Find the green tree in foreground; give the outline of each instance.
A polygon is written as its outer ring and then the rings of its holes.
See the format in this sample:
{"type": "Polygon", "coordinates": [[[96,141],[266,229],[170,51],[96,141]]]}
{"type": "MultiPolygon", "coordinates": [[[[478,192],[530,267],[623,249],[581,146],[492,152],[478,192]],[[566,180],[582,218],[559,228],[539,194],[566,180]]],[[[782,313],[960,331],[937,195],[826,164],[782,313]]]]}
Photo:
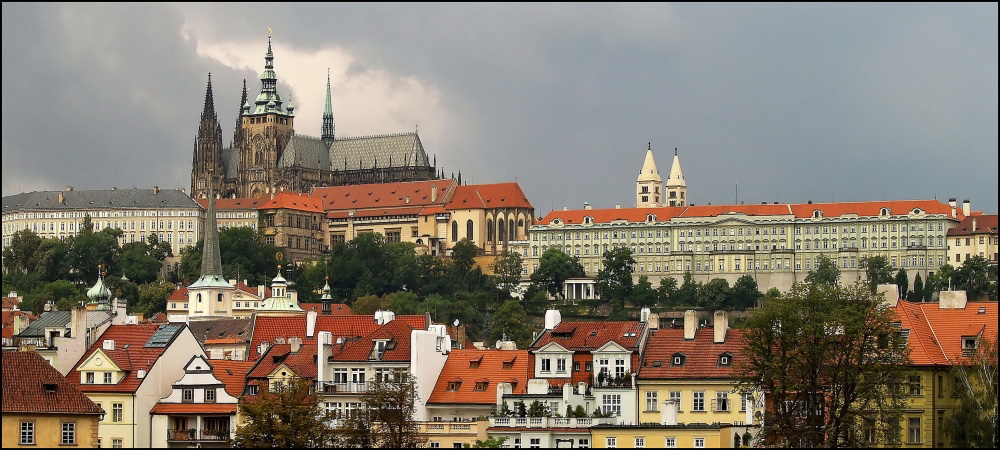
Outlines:
{"type": "Polygon", "coordinates": [[[970,357],[965,358],[953,367],[952,374],[959,383],[958,389],[961,397],[961,403],[953,416],[945,422],[945,429],[954,439],[955,443],[973,448],[998,448],[998,396],[1000,392],[998,388],[998,341],[980,338],[976,352],[970,357]]]}
{"type": "Polygon", "coordinates": [[[328,423],[332,418],[319,404],[316,396],[311,393],[311,384],[307,379],[292,378],[283,383],[273,383],[270,389],[262,389],[258,396],[241,402],[238,406],[241,414],[245,419],[244,425],[237,428],[231,445],[235,448],[324,448],[329,446],[329,440],[332,435],[332,430],[328,423]]]}
{"type": "Polygon", "coordinates": [[[490,340],[495,340],[505,339],[516,342],[518,348],[527,348],[531,341],[532,335],[532,328],[531,321],[521,301],[515,300],[506,300],[497,310],[492,317],[490,340]]]}
{"type": "Polygon", "coordinates": [[[871,432],[879,444],[891,446],[899,443],[898,425],[903,409],[906,403],[908,352],[893,322],[897,320],[892,311],[862,283],[848,287],[824,283],[814,285],[797,284],[780,298],[764,299],[746,320],[744,333],[746,363],[740,370],[739,392],[747,394],[760,390],[767,392],[774,407],[765,416],[761,432],[766,445],[806,447],[861,447],[870,445],[859,431],[867,418],[877,418],[871,432]]]}
{"type": "Polygon", "coordinates": [[[882,255],[868,255],[862,257],[859,262],[861,268],[865,271],[866,275],[867,283],[872,293],[876,292],[878,285],[881,284],[893,283],[894,281],[892,270],[887,258],[882,255]]]}
{"type": "Polygon", "coordinates": [[[602,300],[609,302],[616,311],[623,308],[625,300],[631,298],[634,285],[632,281],[633,266],[636,262],[632,255],[632,250],[622,245],[604,253],[602,266],[595,278],[595,291],[602,300]]]}
{"type": "Polygon", "coordinates": [[[477,439],[474,445],[464,444],[463,448],[503,448],[506,441],[506,437],[491,436],[485,441],[477,439]]]}
{"type": "Polygon", "coordinates": [[[897,287],[898,293],[898,298],[903,299],[908,298],[909,294],[909,285],[908,276],[906,270],[901,267],[896,274],[894,280],[897,287]]]}
{"type": "Polygon", "coordinates": [[[521,280],[523,268],[523,263],[519,253],[504,250],[498,258],[494,261],[492,269],[496,278],[496,283],[498,288],[508,295],[517,288],[521,280]]]}
{"type": "Polygon", "coordinates": [[[810,284],[822,283],[835,284],[838,282],[841,275],[840,269],[838,268],[835,260],[825,255],[820,255],[817,259],[815,269],[809,271],[804,281],[810,284]]]}
{"type": "Polygon", "coordinates": [[[417,388],[413,377],[404,376],[404,372],[395,372],[392,376],[376,377],[368,383],[368,388],[361,397],[361,408],[353,414],[343,418],[333,431],[332,447],[361,448],[414,448],[422,446],[426,441],[426,436],[419,432],[419,425],[413,418],[417,400],[417,388]]]}
{"type": "Polygon", "coordinates": [[[578,259],[569,255],[555,247],[549,247],[542,255],[539,259],[539,264],[537,268],[531,275],[531,281],[538,284],[546,289],[548,293],[558,298],[563,298],[563,284],[568,278],[581,277],[585,276],[585,272],[578,259]]]}

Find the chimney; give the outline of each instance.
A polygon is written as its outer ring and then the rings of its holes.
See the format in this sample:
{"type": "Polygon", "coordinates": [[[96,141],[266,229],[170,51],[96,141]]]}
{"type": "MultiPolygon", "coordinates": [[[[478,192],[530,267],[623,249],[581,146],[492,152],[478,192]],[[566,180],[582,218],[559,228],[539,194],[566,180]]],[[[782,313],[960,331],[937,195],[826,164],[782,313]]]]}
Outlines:
{"type": "Polygon", "coordinates": [[[434,203],[437,201],[437,186],[436,184],[431,186],[431,202],[434,203]]]}
{"type": "Polygon", "coordinates": [[[568,211],[568,207],[566,206],[564,206],[563,209],[563,211],[568,211]]]}
{"type": "Polygon", "coordinates": [[[977,228],[977,218],[974,216],[973,215],[972,222],[972,228],[971,232],[975,233],[977,228]]]}
{"type": "Polygon", "coordinates": [[[551,309],[546,311],[544,321],[545,330],[554,330],[561,322],[561,314],[559,310],[555,309],[551,309]]]}
{"type": "Polygon", "coordinates": [[[949,198],[949,205],[951,208],[951,214],[952,218],[957,218],[957,199],[955,198],[949,198]]]}
{"type": "Polygon", "coordinates": [[[939,309],[965,309],[967,302],[967,293],[963,290],[958,291],[941,291],[939,301],[939,309]]]}
{"type": "Polygon", "coordinates": [[[726,312],[721,310],[714,313],[714,343],[719,344],[725,343],[726,335],[728,328],[728,316],[726,312]]]}
{"type": "Polygon", "coordinates": [[[663,403],[665,404],[661,414],[662,422],[663,425],[677,425],[677,414],[678,406],[676,400],[667,400],[663,403]]]}
{"type": "Polygon", "coordinates": [[[332,333],[327,331],[321,331],[318,336],[317,343],[317,374],[316,381],[326,381],[324,378],[324,374],[326,363],[326,354],[325,349],[332,344],[332,333]]]}
{"type": "Polygon", "coordinates": [[[288,341],[290,348],[291,353],[296,353],[300,350],[302,345],[302,341],[300,337],[289,337],[288,341]]]}
{"type": "Polygon", "coordinates": [[[64,193],[60,191],[59,193],[58,191],[58,203],[64,203],[65,199],[64,193]]]}
{"type": "Polygon", "coordinates": [[[615,209],[621,209],[621,205],[620,204],[616,204],[615,207],[615,209]]]}
{"type": "Polygon", "coordinates": [[[643,307],[640,312],[640,322],[648,322],[648,318],[651,313],[650,309],[647,307],[643,307]]]}
{"type": "Polygon", "coordinates": [[[86,325],[87,323],[87,311],[85,306],[74,306],[71,312],[71,332],[74,337],[87,335],[86,325]]]}
{"type": "Polygon", "coordinates": [[[262,299],[265,299],[266,287],[262,284],[257,287],[258,293],[258,297],[262,299]]]}
{"type": "Polygon", "coordinates": [[[65,191],[70,192],[74,190],[73,186],[67,186],[65,189],[65,191]]]}
{"type": "Polygon", "coordinates": [[[317,318],[318,314],[315,310],[311,310],[307,312],[306,319],[307,317],[306,337],[310,338],[314,336],[316,325],[317,318]]]}
{"type": "Polygon", "coordinates": [[[971,215],[971,204],[970,200],[966,199],[964,200],[963,201],[963,213],[966,217],[971,215]]]}
{"type": "Polygon", "coordinates": [[[159,191],[159,190],[158,186],[154,186],[153,189],[153,195],[157,195],[159,191]]]}
{"type": "Polygon", "coordinates": [[[684,340],[693,340],[695,337],[696,331],[698,327],[698,321],[697,312],[693,310],[686,310],[684,314],[684,340]]]}

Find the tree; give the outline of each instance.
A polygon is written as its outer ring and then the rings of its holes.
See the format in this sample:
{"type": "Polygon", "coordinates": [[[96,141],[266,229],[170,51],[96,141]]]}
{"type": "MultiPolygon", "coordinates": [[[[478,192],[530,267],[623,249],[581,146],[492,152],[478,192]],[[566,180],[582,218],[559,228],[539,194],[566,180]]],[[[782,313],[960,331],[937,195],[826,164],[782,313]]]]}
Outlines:
{"type": "Polygon", "coordinates": [[[836,284],[839,280],[841,273],[839,268],[837,267],[836,260],[824,255],[820,255],[817,259],[814,270],[809,271],[804,281],[809,284],[813,284],[821,282],[832,284],[836,284]]]}
{"type": "Polygon", "coordinates": [[[237,428],[232,443],[234,448],[321,448],[328,447],[332,429],[328,424],[333,417],[320,406],[317,397],[311,393],[312,384],[309,380],[300,378],[291,378],[282,383],[271,383],[270,389],[262,389],[258,396],[246,398],[237,405],[244,420],[244,425],[237,428]]]}
{"type": "Polygon", "coordinates": [[[700,284],[694,280],[693,274],[688,270],[684,275],[682,284],[676,295],[677,301],[674,303],[678,305],[692,306],[696,304],[696,295],[700,288],[700,284]]]}
{"type": "Polygon", "coordinates": [[[924,285],[919,271],[915,276],[913,289],[907,298],[909,301],[920,302],[924,302],[924,285]]]}
{"type": "Polygon", "coordinates": [[[532,337],[532,328],[529,317],[521,302],[513,299],[504,302],[492,316],[490,340],[499,340],[505,338],[515,342],[519,348],[525,348],[530,344],[532,337]]]}
{"type": "Polygon", "coordinates": [[[464,444],[463,448],[503,448],[507,438],[505,437],[490,436],[486,441],[477,439],[475,443],[471,447],[468,443],[464,444]]]}
{"type": "Polygon", "coordinates": [[[605,252],[603,256],[602,268],[598,272],[595,279],[595,291],[601,299],[611,304],[614,310],[623,309],[625,300],[630,298],[633,290],[632,273],[636,262],[632,255],[631,248],[620,246],[605,252]]]}
{"type": "MultiPolygon", "coordinates": [[[[988,294],[990,289],[989,270],[988,262],[983,256],[975,255],[965,260],[962,265],[957,271],[955,275],[955,290],[965,290],[970,300],[975,299],[980,299],[988,294]]],[[[994,278],[993,283],[997,282],[994,278]]]]}
{"type": "Polygon", "coordinates": [[[166,300],[174,290],[175,286],[168,282],[153,282],[138,286],[138,290],[139,298],[135,308],[137,312],[143,313],[148,317],[158,312],[166,311],[166,300]]]}
{"type": "Polygon", "coordinates": [[[663,306],[673,305],[676,301],[676,297],[678,289],[678,284],[676,279],[672,277],[664,277],[660,279],[659,285],[657,288],[657,293],[660,301],[663,306]]]}
{"type": "Polygon", "coordinates": [[[633,290],[632,303],[637,307],[653,307],[659,302],[659,295],[657,290],[653,288],[651,283],[646,275],[641,275],[633,290]]]}
{"type": "Polygon", "coordinates": [[[876,292],[878,285],[890,283],[894,281],[892,273],[892,269],[886,257],[882,255],[866,255],[861,258],[859,262],[861,268],[865,271],[867,279],[867,283],[872,293],[876,292]]]}
{"type": "Polygon", "coordinates": [[[479,255],[479,249],[474,242],[464,237],[453,246],[451,255],[453,267],[457,273],[462,275],[471,270],[475,262],[474,258],[479,255]]]}
{"type": "Polygon", "coordinates": [[[898,292],[898,298],[903,299],[908,298],[909,292],[909,285],[908,276],[906,270],[901,268],[897,272],[894,279],[898,292]]]}
{"type": "Polygon", "coordinates": [[[520,253],[504,250],[498,258],[494,261],[492,269],[495,275],[497,282],[497,286],[509,296],[519,284],[521,280],[523,268],[523,264],[520,253]]]}
{"type": "Polygon", "coordinates": [[[417,406],[417,388],[415,380],[402,372],[395,372],[394,376],[377,376],[368,383],[368,387],[361,397],[361,409],[338,426],[334,432],[335,439],[337,446],[360,448],[415,448],[425,443],[427,437],[419,432],[419,427],[413,416],[417,406]]]}
{"type": "Polygon", "coordinates": [[[908,354],[902,337],[893,323],[896,319],[892,310],[863,284],[848,286],[819,283],[813,285],[798,283],[782,297],[764,300],[746,321],[744,335],[746,363],[740,369],[739,392],[746,394],[762,390],[773,406],[765,415],[761,432],[766,444],[802,447],[852,447],[868,446],[859,432],[866,418],[878,419],[874,433],[884,445],[898,444],[898,425],[906,400],[908,354]]]}
{"type": "Polygon", "coordinates": [[[753,276],[748,274],[740,277],[734,284],[730,292],[727,309],[738,310],[745,310],[754,307],[762,296],[757,283],[753,276]]]}
{"type": "Polygon", "coordinates": [[[953,436],[956,443],[974,448],[998,448],[997,430],[998,404],[998,352],[997,340],[995,339],[980,338],[975,353],[969,357],[965,357],[952,368],[952,375],[959,384],[956,388],[962,398],[958,408],[950,419],[945,421],[945,430],[953,436]]]}
{"type": "Polygon", "coordinates": [[[731,289],[727,280],[720,278],[714,278],[699,288],[696,294],[696,304],[706,310],[711,311],[721,309],[729,297],[731,289]]]}
{"type": "Polygon", "coordinates": [[[542,255],[539,259],[539,264],[537,268],[531,276],[531,281],[543,286],[552,295],[558,298],[563,298],[563,284],[569,278],[585,276],[585,272],[578,259],[567,254],[555,247],[549,247],[542,255]]]}

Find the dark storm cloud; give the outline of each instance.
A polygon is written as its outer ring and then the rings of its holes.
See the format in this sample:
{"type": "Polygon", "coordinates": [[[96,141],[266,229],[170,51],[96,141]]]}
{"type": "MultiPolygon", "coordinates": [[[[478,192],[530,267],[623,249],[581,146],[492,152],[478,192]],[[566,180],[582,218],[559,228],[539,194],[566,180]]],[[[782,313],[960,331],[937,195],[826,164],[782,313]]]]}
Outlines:
{"type": "MultiPolygon", "coordinates": [[[[353,55],[351,74],[381,70],[398,80],[409,77],[437,90],[439,115],[410,110],[428,149],[448,171],[461,169],[464,179],[481,184],[517,179],[540,214],[565,205],[577,209],[587,197],[595,207],[632,206],[635,179],[649,141],[664,177],[677,146],[693,203],[733,203],[738,183],[740,201],[801,202],[960,197],[972,199],[974,208],[997,212],[997,4],[885,4],[625,4],[269,4],[245,9],[226,4],[141,5],[3,4],[4,89],[3,142],[3,193],[64,187],[189,186],[191,148],[203,99],[206,72],[214,73],[216,104],[225,133],[231,134],[240,85],[231,81],[247,78],[252,95],[259,87],[255,71],[229,67],[196,52],[197,43],[262,42],[268,26],[275,30],[275,42],[307,53],[336,47],[353,55]],[[450,117],[454,122],[428,125],[429,118],[450,117]],[[425,134],[425,126],[445,131],[425,134]]],[[[323,100],[296,96],[296,107],[323,100]]],[[[263,50],[251,54],[258,72],[263,50]]],[[[278,77],[297,69],[279,65],[278,77]]]]}

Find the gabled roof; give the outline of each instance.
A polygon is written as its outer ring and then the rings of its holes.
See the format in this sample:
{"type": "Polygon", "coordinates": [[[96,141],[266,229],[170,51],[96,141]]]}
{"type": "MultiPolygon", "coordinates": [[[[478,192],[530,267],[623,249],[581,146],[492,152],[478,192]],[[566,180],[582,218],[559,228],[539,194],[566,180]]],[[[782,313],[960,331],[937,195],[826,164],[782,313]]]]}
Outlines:
{"type": "Polygon", "coordinates": [[[271,200],[264,202],[258,206],[257,210],[284,209],[308,212],[319,213],[324,213],[323,203],[320,199],[312,197],[308,194],[283,191],[274,196],[271,200]]]}
{"type": "Polygon", "coordinates": [[[175,289],[166,300],[168,302],[188,302],[188,289],[186,285],[181,285],[175,289]]]}
{"type": "Polygon", "coordinates": [[[612,341],[631,351],[638,351],[638,344],[646,325],[637,321],[629,321],[625,322],[562,322],[552,330],[545,330],[528,349],[533,352],[551,342],[556,342],[563,347],[574,352],[581,351],[593,351],[612,341]]]}
{"type": "MultiPolygon", "coordinates": [[[[361,338],[375,331],[380,326],[376,323],[373,315],[327,315],[319,314],[316,320],[316,326],[314,336],[306,337],[306,327],[307,315],[289,316],[258,316],[254,317],[249,359],[255,359],[259,357],[258,348],[263,341],[273,345],[276,338],[283,338],[287,342],[288,337],[298,337],[302,339],[303,344],[315,344],[318,332],[323,331],[331,332],[334,339],[338,337],[351,338],[361,338]]],[[[426,315],[398,315],[395,320],[401,320],[415,329],[425,330],[429,324],[426,315]]]]}
{"type": "Polygon", "coordinates": [[[910,330],[907,346],[911,349],[910,357],[914,365],[952,365],[963,359],[962,346],[963,337],[981,336],[991,340],[996,340],[998,327],[998,310],[996,302],[968,302],[964,308],[953,308],[941,309],[938,302],[928,302],[918,303],[900,300],[895,309],[897,316],[900,320],[902,328],[910,330]]]}
{"type": "Polygon", "coordinates": [[[225,339],[235,340],[235,342],[249,342],[250,338],[250,318],[243,319],[227,318],[225,319],[216,319],[192,321],[188,323],[189,328],[196,339],[203,345],[210,340],[225,339]]]}
{"type": "Polygon", "coordinates": [[[281,158],[278,162],[278,167],[291,167],[298,166],[313,169],[330,170],[331,166],[329,150],[323,141],[314,137],[298,135],[293,135],[281,154],[281,158]]]}
{"type": "Polygon", "coordinates": [[[449,202],[444,206],[447,210],[486,208],[533,208],[518,184],[514,182],[487,184],[458,186],[449,202]]]}
{"type": "MultiPolygon", "coordinates": [[[[255,198],[222,198],[216,199],[216,209],[221,210],[236,209],[255,210],[264,203],[270,201],[270,195],[265,195],[255,198]]],[[[208,198],[198,198],[196,200],[201,207],[208,209],[208,198]]]]}
{"type": "Polygon", "coordinates": [[[537,225],[551,225],[554,219],[558,219],[565,224],[583,224],[586,217],[591,217],[594,223],[609,223],[616,220],[625,220],[629,222],[645,222],[651,213],[656,217],[656,222],[666,222],[675,217],[679,217],[685,207],[658,207],[656,208],[627,208],[553,211],[537,221],[537,225]]]}
{"type": "Polygon", "coordinates": [[[305,378],[315,378],[317,374],[317,345],[313,344],[302,344],[297,352],[291,352],[291,344],[273,344],[249,371],[247,375],[248,378],[262,378],[267,377],[278,368],[284,365],[294,372],[297,376],[305,378]]]}
{"type": "Polygon", "coordinates": [[[213,375],[225,385],[225,389],[228,394],[235,397],[239,397],[242,393],[246,382],[246,378],[250,370],[257,361],[218,360],[210,360],[213,370],[213,375]]]}
{"type": "Polygon", "coordinates": [[[392,320],[369,334],[355,341],[345,342],[342,349],[338,351],[335,346],[332,357],[333,361],[394,361],[399,362],[410,361],[410,338],[411,332],[414,328],[402,320],[392,320]],[[381,356],[376,355],[376,341],[386,341],[385,349],[381,356]]]}
{"type": "Polygon", "coordinates": [[[714,331],[712,327],[697,329],[693,340],[685,340],[683,328],[651,330],[638,374],[639,380],[662,379],[732,379],[740,376],[739,367],[746,361],[742,351],[744,344],[742,330],[736,329],[727,330],[725,343],[714,344],[714,331]],[[679,353],[684,354],[684,364],[680,366],[672,366],[672,357],[679,353]],[[731,355],[730,366],[720,366],[720,356],[726,353],[731,355]],[[659,367],[655,367],[659,361],[659,367]]]}
{"type": "Polygon", "coordinates": [[[955,227],[948,230],[947,234],[950,236],[960,235],[987,234],[998,234],[998,215],[977,215],[967,217],[955,227]],[[972,227],[975,222],[975,228],[972,227]]]}
{"type": "MultiPolygon", "coordinates": [[[[43,337],[45,328],[57,327],[69,327],[72,316],[72,311],[48,311],[42,313],[37,320],[31,322],[27,328],[18,335],[20,337],[43,337]]],[[[87,311],[87,327],[92,328],[112,320],[112,313],[109,311],[87,311]]]]}
{"type": "Polygon", "coordinates": [[[22,413],[41,414],[86,414],[99,415],[105,412],[81,392],[42,357],[34,352],[2,352],[2,414],[22,413]]]}
{"type": "Polygon", "coordinates": [[[144,380],[137,377],[139,369],[148,372],[177,336],[187,327],[183,324],[142,324],[138,325],[111,325],[80,359],[66,378],[84,392],[111,392],[134,393],[144,380]],[[79,366],[85,362],[98,350],[103,351],[113,363],[125,372],[125,376],[116,384],[82,384],[79,366]],[[114,340],[116,350],[103,350],[104,342],[114,340]],[[162,333],[170,331],[169,336],[162,333]]]}
{"type": "Polygon", "coordinates": [[[494,350],[460,349],[451,352],[438,378],[427,404],[460,404],[491,405],[496,403],[497,392],[496,385],[502,382],[515,382],[513,394],[526,394],[527,381],[530,377],[528,371],[528,350],[494,350]],[[456,391],[448,391],[449,383],[462,380],[456,391]],[[476,383],[488,381],[484,391],[475,391],[476,383]],[[504,369],[504,363],[509,363],[509,368],[504,369]]]}
{"type": "Polygon", "coordinates": [[[329,157],[331,168],[335,170],[346,170],[394,167],[426,167],[430,166],[426,153],[416,132],[408,133],[355,137],[337,137],[329,149],[329,157]]]}
{"type": "MultiPolygon", "coordinates": [[[[798,204],[790,205],[795,216],[799,218],[812,217],[814,211],[820,210],[824,217],[838,217],[843,215],[854,214],[863,217],[875,217],[880,215],[882,208],[889,208],[891,215],[906,215],[918,208],[928,214],[941,214],[950,216],[952,211],[949,205],[936,200],[903,200],[901,201],[880,201],[798,204]]],[[[961,220],[964,216],[960,207],[956,212],[961,220]]]]}
{"type": "Polygon", "coordinates": [[[402,208],[425,207],[433,205],[444,205],[450,192],[456,183],[453,179],[375,184],[351,185],[314,188],[311,195],[315,198],[322,199],[323,207],[326,211],[339,211],[372,209],[381,211],[387,208],[402,208]],[[435,185],[437,189],[436,199],[432,201],[432,189],[435,185]]]}

